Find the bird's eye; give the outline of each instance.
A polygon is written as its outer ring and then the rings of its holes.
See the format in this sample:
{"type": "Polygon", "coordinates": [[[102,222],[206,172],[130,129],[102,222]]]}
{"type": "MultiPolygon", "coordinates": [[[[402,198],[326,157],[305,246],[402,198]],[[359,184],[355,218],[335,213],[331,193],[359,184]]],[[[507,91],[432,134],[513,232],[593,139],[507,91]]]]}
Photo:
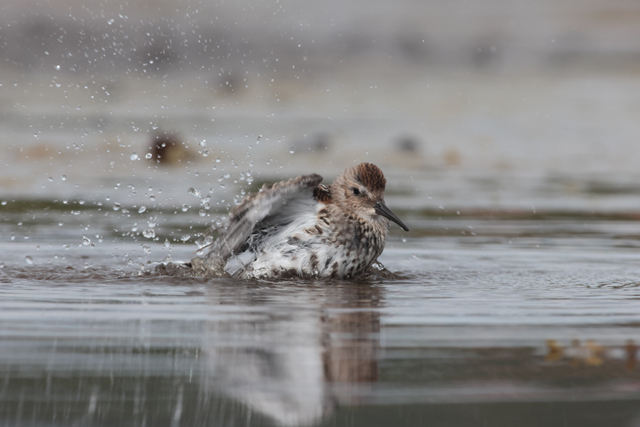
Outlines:
{"type": "Polygon", "coordinates": [[[354,195],[360,195],[361,193],[359,189],[357,188],[353,188],[352,190],[354,195]]]}

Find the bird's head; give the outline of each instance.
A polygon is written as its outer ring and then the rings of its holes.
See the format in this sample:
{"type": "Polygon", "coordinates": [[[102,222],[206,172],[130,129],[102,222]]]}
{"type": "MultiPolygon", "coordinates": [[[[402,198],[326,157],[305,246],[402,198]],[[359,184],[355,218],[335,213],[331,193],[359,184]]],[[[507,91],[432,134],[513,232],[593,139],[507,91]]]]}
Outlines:
{"type": "Polygon", "coordinates": [[[391,220],[408,232],[407,226],[385,205],[384,195],[386,180],[380,168],[371,163],[362,163],[347,169],[337,177],[331,186],[331,194],[333,202],[343,210],[368,222],[388,224],[388,220],[391,220]]]}

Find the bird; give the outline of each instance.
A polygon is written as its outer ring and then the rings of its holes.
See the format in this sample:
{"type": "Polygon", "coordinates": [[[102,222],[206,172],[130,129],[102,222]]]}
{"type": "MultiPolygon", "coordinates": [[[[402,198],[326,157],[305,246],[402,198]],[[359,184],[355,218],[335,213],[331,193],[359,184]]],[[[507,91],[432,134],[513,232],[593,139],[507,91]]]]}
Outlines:
{"type": "Polygon", "coordinates": [[[304,277],[346,279],[356,278],[363,275],[383,252],[391,221],[408,231],[408,227],[386,205],[384,199],[386,180],[380,168],[373,163],[363,163],[347,168],[329,186],[321,184],[323,177],[317,174],[302,175],[289,180],[265,185],[256,193],[247,196],[229,212],[228,226],[222,230],[206,255],[191,260],[190,267],[204,275],[221,270],[233,277],[249,279],[259,279],[281,277],[304,277]]]}

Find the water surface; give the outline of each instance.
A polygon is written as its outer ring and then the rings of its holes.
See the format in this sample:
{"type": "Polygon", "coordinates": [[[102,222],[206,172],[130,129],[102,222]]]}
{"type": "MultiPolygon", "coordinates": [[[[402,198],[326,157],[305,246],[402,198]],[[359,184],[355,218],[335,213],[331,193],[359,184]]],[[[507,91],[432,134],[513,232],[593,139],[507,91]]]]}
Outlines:
{"type": "MultiPolygon", "coordinates": [[[[87,75],[52,69],[24,73],[15,67],[3,73],[0,130],[0,425],[21,426],[287,425],[415,426],[640,426],[640,250],[638,76],[633,68],[620,66],[602,71],[577,67],[495,72],[368,60],[350,54],[356,61],[333,60],[311,74],[298,74],[305,64],[283,74],[285,58],[271,74],[248,67],[245,91],[218,92],[217,68],[156,74],[129,69],[115,77],[100,69],[87,75]],[[312,172],[322,173],[327,184],[345,167],[364,160],[380,165],[388,179],[385,201],[412,230],[406,234],[394,225],[381,261],[389,271],[356,281],[192,279],[154,275],[156,261],[190,259],[205,242],[205,231],[246,194],[264,183],[312,172]],[[165,129],[180,135],[184,152],[172,165],[149,160],[153,135],[165,129]]],[[[46,65],[61,56],[53,49],[46,65]]]]}
{"type": "Polygon", "coordinates": [[[3,236],[3,266],[0,270],[0,421],[9,425],[388,425],[400,421],[405,425],[604,425],[634,426],[640,424],[640,369],[637,365],[640,317],[640,258],[637,232],[640,222],[627,214],[604,214],[503,211],[448,212],[400,210],[412,231],[406,235],[395,228],[381,260],[392,274],[375,275],[356,282],[303,280],[243,281],[231,279],[188,279],[154,275],[152,262],[165,258],[190,259],[196,247],[179,239],[186,229],[196,237],[200,217],[186,211],[163,223],[164,211],[137,213],[131,206],[128,222],[110,207],[107,215],[96,205],[84,203],[80,214],[72,215],[52,202],[36,206],[15,202],[4,205],[3,236]],[[131,221],[141,223],[151,215],[158,217],[157,241],[130,230],[131,221]],[[90,243],[70,239],[69,228],[92,217],[90,243]]]}

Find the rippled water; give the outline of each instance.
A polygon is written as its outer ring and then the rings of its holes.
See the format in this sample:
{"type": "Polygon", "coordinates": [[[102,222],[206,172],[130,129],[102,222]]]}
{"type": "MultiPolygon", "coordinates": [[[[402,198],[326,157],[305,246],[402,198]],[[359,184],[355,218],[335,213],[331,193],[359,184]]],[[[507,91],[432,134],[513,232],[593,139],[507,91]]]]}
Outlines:
{"type": "MultiPolygon", "coordinates": [[[[189,259],[197,247],[181,242],[185,232],[195,237],[208,223],[192,209],[174,215],[171,207],[140,213],[130,205],[119,209],[70,200],[65,203],[11,201],[3,206],[0,288],[0,420],[5,425],[427,425],[603,425],[640,425],[640,369],[637,365],[640,317],[640,219],[628,214],[562,213],[509,210],[426,210],[398,209],[412,231],[407,234],[395,229],[381,260],[392,274],[378,275],[356,282],[299,280],[257,281],[187,279],[153,275],[153,262],[164,258],[189,259]],[[150,215],[156,218],[157,241],[141,234],[150,215]]],[[[388,204],[402,205],[402,195],[388,197],[388,204]]]]}
{"type": "MultiPolygon", "coordinates": [[[[219,91],[218,70],[188,71],[152,76],[145,70],[116,75],[83,74],[3,68],[0,141],[0,426],[238,426],[640,426],[640,207],[638,74],[633,67],[586,72],[582,66],[519,74],[360,61],[331,60],[319,71],[300,74],[249,72],[244,90],[219,91]],[[412,230],[406,234],[394,225],[381,261],[388,269],[358,281],[192,279],[155,275],[154,264],[164,260],[189,260],[204,243],[204,231],[244,195],[267,182],[318,171],[330,182],[344,167],[363,160],[379,164],[388,179],[386,203],[412,230]],[[183,143],[180,160],[165,166],[149,161],[154,131],[175,131],[183,143]]],[[[49,62],[61,56],[52,50],[49,62]]]]}

